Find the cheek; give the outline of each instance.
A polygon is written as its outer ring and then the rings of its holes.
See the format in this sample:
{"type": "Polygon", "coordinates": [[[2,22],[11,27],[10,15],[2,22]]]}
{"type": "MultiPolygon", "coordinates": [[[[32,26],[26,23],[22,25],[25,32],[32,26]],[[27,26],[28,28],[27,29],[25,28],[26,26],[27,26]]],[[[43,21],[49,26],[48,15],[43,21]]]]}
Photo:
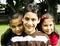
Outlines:
{"type": "Polygon", "coordinates": [[[46,29],[46,27],[42,25],[42,29],[46,29]]]}
{"type": "Polygon", "coordinates": [[[24,19],[22,19],[23,23],[27,23],[28,22],[24,19]]]}
{"type": "Polygon", "coordinates": [[[12,32],[15,33],[16,32],[15,29],[12,29],[12,32]]]}
{"type": "Polygon", "coordinates": [[[23,25],[26,25],[28,23],[25,21],[23,21],[23,25]]]}
{"type": "Polygon", "coordinates": [[[37,26],[37,22],[33,23],[33,26],[36,27],[37,26]]]}
{"type": "Polygon", "coordinates": [[[23,30],[23,26],[21,26],[20,29],[23,30]]]}
{"type": "Polygon", "coordinates": [[[36,21],[32,22],[36,25],[38,24],[38,21],[36,21]]]}
{"type": "Polygon", "coordinates": [[[34,25],[37,25],[37,22],[34,22],[34,25]]]}
{"type": "Polygon", "coordinates": [[[44,31],[44,33],[47,29],[47,27],[42,26],[42,31],[44,31]]]}
{"type": "Polygon", "coordinates": [[[50,27],[53,29],[54,29],[54,26],[50,27]]]}
{"type": "Polygon", "coordinates": [[[54,31],[54,27],[52,25],[51,29],[52,33],[54,31]]]}
{"type": "Polygon", "coordinates": [[[15,28],[11,28],[13,32],[14,30],[15,32],[15,28]]]}

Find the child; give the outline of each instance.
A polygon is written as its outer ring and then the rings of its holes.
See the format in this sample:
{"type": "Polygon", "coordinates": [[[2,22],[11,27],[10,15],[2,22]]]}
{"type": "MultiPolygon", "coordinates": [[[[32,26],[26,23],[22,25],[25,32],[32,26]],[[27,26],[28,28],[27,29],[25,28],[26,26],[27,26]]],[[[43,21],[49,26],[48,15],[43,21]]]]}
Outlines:
{"type": "MultiPolygon", "coordinates": [[[[40,20],[40,17],[39,17],[40,15],[38,13],[39,12],[39,9],[36,4],[28,4],[27,7],[25,7],[26,8],[23,15],[24,15],[23,18],[22,17],[23,25],[25,29],[24,29],[24,33],[21,35],[21,37],[18,38],[19,39],[19,44],[20,46],[48,46],[50,44],[48,43],[49,41],[48,37],[43,33],[37,30],[36,27],[40,20]]],[[[15,41],[17,40],[14,41],[14,39],[16,39],[16,37],[12,38],[11,41],[12,43],[14,43],[14,44],[12,44],[14,46],[15,44],[16,43],[17,46],[17,43],[15,41]],[[15,43],[14,42],[15,42],[15,43]]]]}
{"type": "Polygon", "coordinates": [[[50,42],[51,46],[57,46],[58,44],[59,39],[59,35],[56,30],[55,27],[54,19],[52,15],[51,17],[51,14],[47,13],[45,14],[41,17],[41,18],[40,22],[37,27],[39,31],[41,31],[47,34],[50,40],[50,42]]]}
{"type": "Polygon", "coordinates": [[[9,24],[10,28],[3,34],[2,33],[1,40],[1,46],[7,46],[12,45],[10,43],[10,39],[15,36],[20,36],[22,34],[23,30],[23,26],[22,19],[22,15],[18,13],[14,13],[10,18],[9,16],[9,24]]]}

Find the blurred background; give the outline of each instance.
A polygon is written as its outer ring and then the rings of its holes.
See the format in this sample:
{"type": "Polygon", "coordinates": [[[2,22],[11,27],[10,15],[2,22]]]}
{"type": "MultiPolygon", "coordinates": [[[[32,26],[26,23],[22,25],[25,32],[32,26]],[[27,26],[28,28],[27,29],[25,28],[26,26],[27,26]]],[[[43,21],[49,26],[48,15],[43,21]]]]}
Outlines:
{"type": "MultiPolygon", "coordinates": [[[[55,23],[56,28],[58,31],[59,32],[60,32],[59,29],[60,31],[60,0],[0,0],[0,42],[1,40],[1,34],[5,32],[8,27],[9,29],[8,22],[8,17],[10,13],[19,12],[23,13],[23,10],[25,6],[26,5],[30,3],[34,3],[40,6],[41,8],[41,15],[45,14],[47,12],[51,13],[51,15],[52,13],[55,19],[55,21],[56,25],[55,23]]],[[[60,46],[60,40],[59,42],[59,46],[60,46]]],[[[1,44],[1,41],[0,43],[1,44]]],[[[0,45],[0,46],[1,46],[2,45],[0,45]]],[[[59,34],[60,34],[60,33],[59,33],[59,34]]]]}

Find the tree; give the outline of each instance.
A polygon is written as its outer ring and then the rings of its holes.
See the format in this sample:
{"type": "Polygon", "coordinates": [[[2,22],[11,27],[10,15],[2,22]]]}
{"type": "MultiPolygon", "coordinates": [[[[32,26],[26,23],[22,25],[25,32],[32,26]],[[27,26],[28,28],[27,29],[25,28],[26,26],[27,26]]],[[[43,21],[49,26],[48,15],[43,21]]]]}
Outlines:
{"type": "Polygon", "coordinates": [[[7,11],[6,9],[7,13],[11,13],[14,12],[12,13],[17,12],[23,12],[23,7],[29,3],[32,3],[34,1],[32,0],[7,0],[7,9],[6,7],[7,11]],[[14,2],[15,2],[15,3],[14,4],[14,2]]]}
{"type": "Polygon", "coordinates": [[[59,2],[59,0],[46,0],[46,2],[48,5],[48,12],[52,14],[54,16],[56,24],[57,22],[57,5],[59,2]]]}
{"type": "Polygon", "coordinates": [[[57,10],[57,4],[58,0],[46,0],[46,2],[48,6],[48,12],[54,15],[55,15],[55,14],[57,10]]]}

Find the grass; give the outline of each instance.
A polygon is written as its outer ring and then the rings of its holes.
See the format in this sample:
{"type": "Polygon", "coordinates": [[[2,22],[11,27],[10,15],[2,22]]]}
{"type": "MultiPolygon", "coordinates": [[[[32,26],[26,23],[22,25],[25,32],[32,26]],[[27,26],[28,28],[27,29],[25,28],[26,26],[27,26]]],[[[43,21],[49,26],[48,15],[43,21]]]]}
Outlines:
{"type": "MultiPolygon", "coordinates": [[[[60,24],[58,24],[55,26],[60,36],[60,24]]],[[[59,40],[59,45],[57,46],[60,46],[60,37],[59,40]]]]}
{"type": "MultiPolygon", "coordinates": [[[[7,24],[0,24],[0,41],[1,41],[1,34],[4,33],[8,27],[9,28],[9,26],[7,24]]],[[[58,32],[60,32],[60,24],[55,25],[56,26],[56,28],[58,30],[58,32]]],[[[60,39],[59,39],[59,45],[58,46],[60,46],[60,39]]],[[[2,43],[0,42],[0,43],[2,43]]],[[[0,45],[1,46],[1,44],[0,45]]],[[[60,33],[59,34],[60,34],[60,33]]]]}
{"type": "Polygon", "coordinates": [[[56,28],[59,34],[60,34],[60,24],[54,26],[56,27],[56,28]]]}
{"type": "Polygon", "coordinates": [[[5,32],[5,31],[9,26],[5,24],[6,25],[0,25],[0,37],[1,35],[1,34],[5,32]]]}
{"type": "MultiPolygon", "coordinates": [[[[5,24],[0,24],[0,40],[1,41],[1,33],[2,35],[4,33],[9,26],[5,24]]],[[[1,43],[2,42],[0,42],[0,46],[1,46],[1,43]]]]}

